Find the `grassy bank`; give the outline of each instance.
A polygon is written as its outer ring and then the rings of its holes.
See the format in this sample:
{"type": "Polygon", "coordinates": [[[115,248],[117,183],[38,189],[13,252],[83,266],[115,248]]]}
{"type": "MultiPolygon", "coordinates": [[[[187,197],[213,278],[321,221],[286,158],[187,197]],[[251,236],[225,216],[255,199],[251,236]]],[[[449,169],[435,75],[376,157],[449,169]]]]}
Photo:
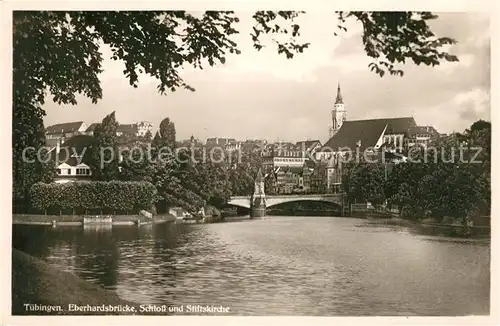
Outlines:
{"type": "Polygon", "coordinates": [[[13,249],[12,254],[12,315],[38,315],[47,314],[47,312],[39,311],[27,311],[23,305],[27,303],[48,306],[61,306],[62,311],[56,311],[49,314],[66,315],[120,314],[125,315],[134,313],[79,312],[77,313],[68,311],[68,304],[85,305],[102,305],[137,306],[136,304],[119,298],[115,293],[103,289],[96,285],[87,282],[70,273],[62,271],[46,263],[19,250],[13,249]]]}
{"type": "MultiPolygon", "coordinates": [[[[25,214],[13,214],[12,224],[52,225],[53,220],[57,225],[82,225],[83,223],[84,216],[64,215],[47,215],[25,214]]],[[[177,218],[174,216],[169,214],[155,215],[152,220],[142,215],[112,215],[112,224],[135,224],[139,221],[141,224],[152,223],[157,223],[174,222],[177,218]]]]}

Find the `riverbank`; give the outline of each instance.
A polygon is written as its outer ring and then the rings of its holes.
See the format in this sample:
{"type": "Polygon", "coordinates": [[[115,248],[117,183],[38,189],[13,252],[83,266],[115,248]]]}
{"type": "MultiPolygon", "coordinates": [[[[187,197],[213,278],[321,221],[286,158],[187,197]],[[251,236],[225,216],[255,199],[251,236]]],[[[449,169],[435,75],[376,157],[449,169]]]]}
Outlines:
{"type": "MultiPolygon", "coordinates": [[[[84,225],[84,219],[89,218],[95,218],[95,216],[84,216],[62,215],[47,215],[25,214],[13,214],[12,224],[29,225],[77,226],[84,225]]],[[[160,214],[162,215],[157,215],[150,218],[140,215],[113,215],[104,223],[114,225],[141,225],[165,223],[176,222],[176,216],[169,214],[160,214]]]]}
{"type": "Polygon", "coordinates": [[[367,218],[366,223],[374,225],[391,226],[412,227],[422,234],[435,235],[440,235],[455,238],[476,238],[480,239],[489,238],[491,235],[491,228],[488,226],[469,226],[470,233],[467,237],[464,233],[464,226],[457,224],[438,223],[431,220],[427,220],[417,221],[399,218],[400,217],[394,217],[392,218],[367,218]]]}
{"type": "Polygon", "coordinates": [[[132,315],[138,313],[128,312],[101,312],[69,311],[69,304],[73,304],[79,306],[96,306],[109,305],[121,307],[136,307],[136,304],[119,298],[116,294],[100,287],[82,280],[72,273],[62,271],[36,258],[16,249],[12,249],[12,315],[104,315],[108,314],[117,315],[132,315]],[[52,307],[54,311],[50,312],[44,311],[28,311],[24,304],[32,304],[32,307],[52,307]]]}

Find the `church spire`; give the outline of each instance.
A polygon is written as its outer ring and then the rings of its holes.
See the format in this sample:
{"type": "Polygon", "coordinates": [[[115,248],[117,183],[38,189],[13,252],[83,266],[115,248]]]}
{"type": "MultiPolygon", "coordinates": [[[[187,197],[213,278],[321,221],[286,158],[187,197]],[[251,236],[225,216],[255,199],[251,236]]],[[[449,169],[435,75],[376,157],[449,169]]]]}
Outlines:
{"type": "Polygon", "coordinates": [[[335,104],[343,104],[343,101],[341,93],[340,84],[339,82],[338,85],[338,86],[336,99],[335,104]]]}

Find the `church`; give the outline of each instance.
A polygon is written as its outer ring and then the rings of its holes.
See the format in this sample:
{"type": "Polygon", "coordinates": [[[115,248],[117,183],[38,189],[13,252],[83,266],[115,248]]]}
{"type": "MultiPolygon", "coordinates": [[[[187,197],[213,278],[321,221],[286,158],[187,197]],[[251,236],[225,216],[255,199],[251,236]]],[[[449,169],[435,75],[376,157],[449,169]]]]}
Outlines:
{"type": "Polygon", "coordinates": [[[329,130],[329,140],[315,153],[317,162],[316,167],[311,178],[312,183],[311,187],[316,191],[323,189],[329,192],[337,193],[341,190],[342,176],[342,164],[349,158],[353,159],[357,157],[363,158],[372,155],[377,158],[382,158],[379,154],[383,152],[392,154],[385,155],[385,159],[392,157],[393,162],[404,162],[409,148],[413,146],[427,147],[431,141],[441,136],[433,126],[418,126],[413,117],[398,117],[357,120],[347,120],[347,113],[341,91],[340,84],[338,84],[336,96],[332,111],[332,124],[329,130]]]}

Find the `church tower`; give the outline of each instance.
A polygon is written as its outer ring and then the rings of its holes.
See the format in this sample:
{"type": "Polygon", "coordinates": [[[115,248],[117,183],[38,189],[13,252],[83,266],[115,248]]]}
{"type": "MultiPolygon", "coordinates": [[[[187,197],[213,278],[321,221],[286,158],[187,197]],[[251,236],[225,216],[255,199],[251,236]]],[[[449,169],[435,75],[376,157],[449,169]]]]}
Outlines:
{"type": "Polygon", "coordinates": [[[341,127],[343,123],[346,119],[346,113],[341,93],[340,84],[338,84],[337,94],[336,98],[332,112],[332,126],[330,130],[330,138],[334,136],[338,131],[341,127]]]}

